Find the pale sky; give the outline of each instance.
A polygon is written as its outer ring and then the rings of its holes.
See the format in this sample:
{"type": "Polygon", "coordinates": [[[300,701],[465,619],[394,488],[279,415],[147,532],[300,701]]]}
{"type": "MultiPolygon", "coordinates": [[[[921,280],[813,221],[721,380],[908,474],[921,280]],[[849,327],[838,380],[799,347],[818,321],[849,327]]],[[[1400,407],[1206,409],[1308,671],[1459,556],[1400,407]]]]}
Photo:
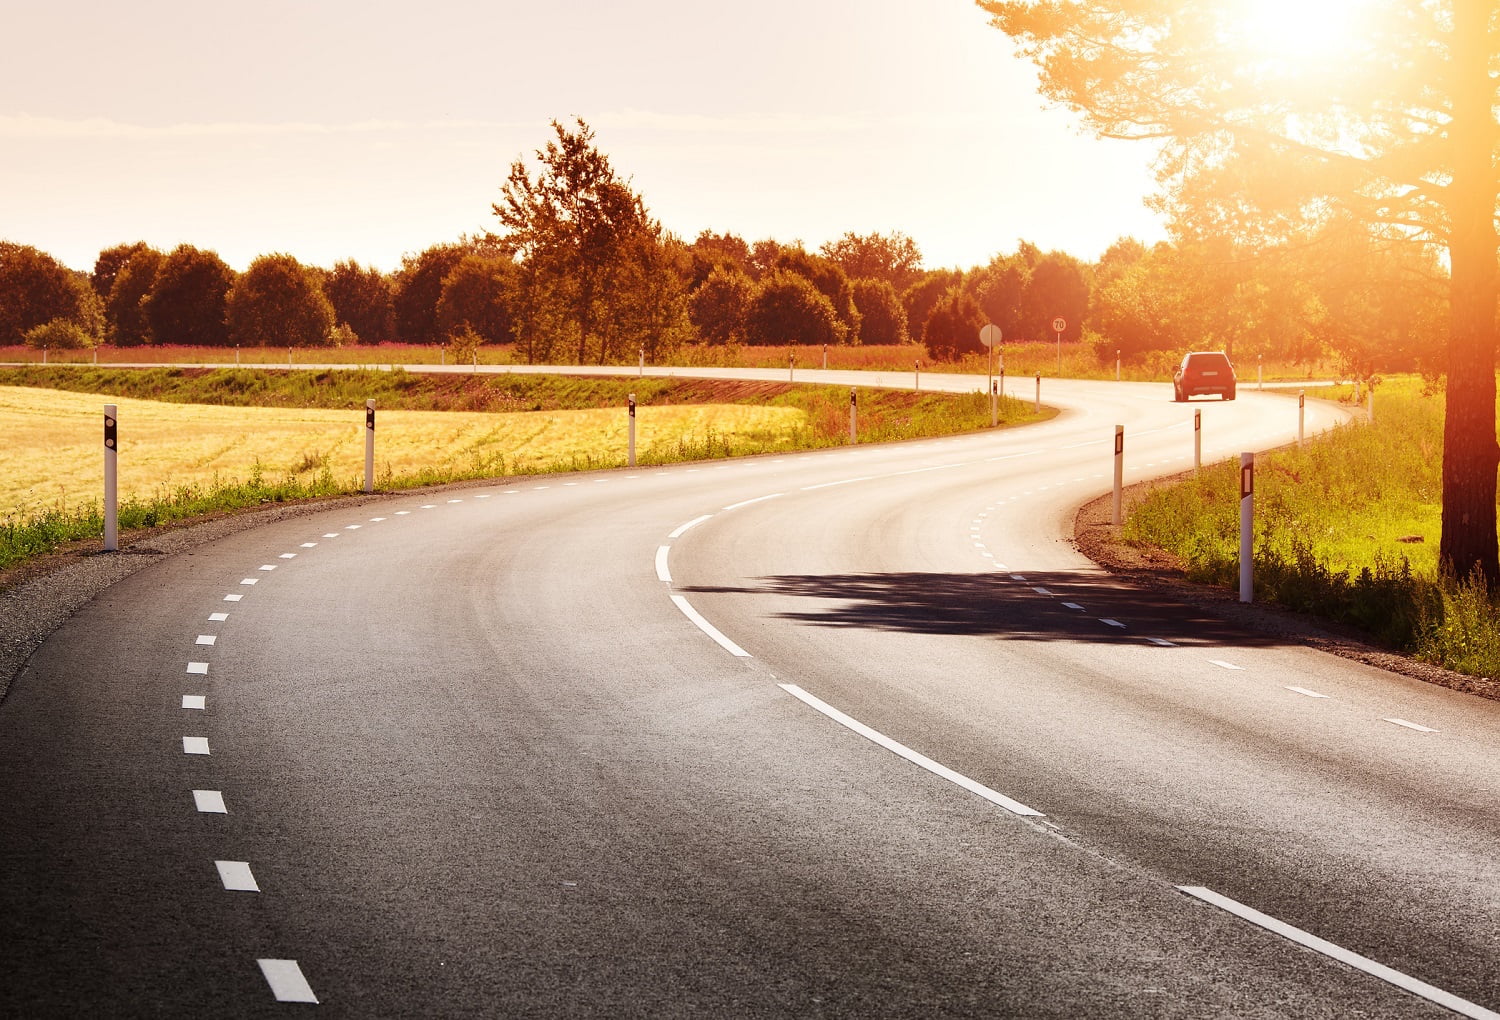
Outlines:
{"type": "Polygon", "coordinates": [[[0,65],[0,237],[44,249],[74,268],[90,269],[100,248],[141,239],[165,250],[183,241],[214,250],[238,270],[263,253],[284,251],[321,266],[349,257],[388,271],[408,252],[498,226],[490,211],[513,160],[546,144],[550,120],[581,116],[666,228],[690,241],[703,229],[817,245],[843,234],[900,231],[916,239],[928,267],[978,265],[1023,239],[1092,260],[1122,234],[1156,241],[1164,228],[1142,203],[1154,186],[1145,144],[1094,140],[1069,112],[1044,106],[1033,70],[969,0],[762,0],[752,5],[683,0],[393,3],[388,0],[261,0],[253,5],[149,0],[43,4],[5,0],[0,17],[7,53],[0,65]]]}

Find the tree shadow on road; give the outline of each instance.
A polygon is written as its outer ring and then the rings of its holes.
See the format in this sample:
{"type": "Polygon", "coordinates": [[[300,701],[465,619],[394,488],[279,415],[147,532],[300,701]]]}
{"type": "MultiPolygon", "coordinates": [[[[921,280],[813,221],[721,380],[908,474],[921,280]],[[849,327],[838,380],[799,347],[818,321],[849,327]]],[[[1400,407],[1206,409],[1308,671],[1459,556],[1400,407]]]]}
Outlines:
{"type": "Polygon", "coordinates": [[[1152,641],[1199,647],[1293,644],[1289,639],[1250,631],[1157,592],[1122,584],[1117,579],[1065,572],[1016,575],[998,572],[969,574],[904,572],[820,575],[780,575],[761,578],[751,587],[684,587],[687,592],[765,596],[804,601],[806,608],[785,608],[773,617],[819,627],[856,628],[938,635],[966,635],[1028,641],[1152,641]]]}

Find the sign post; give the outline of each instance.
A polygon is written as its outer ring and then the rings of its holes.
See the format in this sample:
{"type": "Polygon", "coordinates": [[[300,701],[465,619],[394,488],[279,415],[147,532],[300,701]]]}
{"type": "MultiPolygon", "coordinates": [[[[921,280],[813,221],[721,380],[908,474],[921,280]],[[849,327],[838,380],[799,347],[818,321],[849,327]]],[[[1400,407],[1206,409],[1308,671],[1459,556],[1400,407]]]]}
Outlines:
{"type": "Polygon", "coordinates": [[[117,404],[105,404],[104,412],[104,551],[118,551],[118,520],[117,461],[118,447],[117,424],[117,404]]]}
{"type": "Polygon", "coordinates": [[[1061,341],[1063,332],[1067,329],[1067,325],[1066,321],[1063,317],[1059,316],[1052,319],[1052,328],[1056,332],[1057,336],[1058,368],[1060,375],[1062,368],[1061,341]]]}
{"type": "Polygon", "coordinates": [[[1241,526],[1240,545],[1239,602],[1251,603],[1253,595],[1253,506],[1254,452],[1242,452],[1240,463],[1240,522],[1241,526]]]}
{"type": "Polygon", "coordinates": [[[979,338],[987,353],[987,388],[991,393],[991,428],[997,424],[997,412],[996,401],[994,397],[994,357],[995,349],[1000,344],[1002,337],[1002,331],[997,325],[990,323],[981,328],[979,332],[979,338]]]}
{"type": "Polygon", "coordinates": [[[373,493],[374,471],[375,427],[375,401],[372,397],[366,401],[365,466],[364,493],[373,493]]]}

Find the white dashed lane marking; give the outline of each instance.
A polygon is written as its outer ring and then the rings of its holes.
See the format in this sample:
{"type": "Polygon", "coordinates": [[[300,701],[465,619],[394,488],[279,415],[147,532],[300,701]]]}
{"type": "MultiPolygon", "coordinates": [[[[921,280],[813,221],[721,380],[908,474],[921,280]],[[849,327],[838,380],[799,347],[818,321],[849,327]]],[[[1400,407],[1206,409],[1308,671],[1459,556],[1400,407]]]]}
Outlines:
{"type": "Polygon", "coordinates": [[[277,566],[272,564],[265,564],[257,568],[261,571],[269,572],[277,569],[277,566]]]}
{"type": "Polygon", "coordinates": [[[184,736],[182,739],[183,753],[187,754],[200,755],[209,755],[210,753],[208,741],[206,737],[196,737],[184,736]]]}
{"type": "Polygon", "coordinates": [[[1112,627],[1124,629],[1126,625],[1120,621],[1110,618],[1100,618],[1100,622],[1112,627]]]}
{"type": "Polygon", "coordinates": [[[1329,696],[1312,690],[1297,686],[1293,686],[1287,685],[1285,689],[1307,697],[1318,699],[1327,699],[1329,696]]]}
{"type": "Polygon", "coordinates": [[[318,543],[314,542],[305,542],[300,544],[300,548],[315,548],[318,543]]]}
{"type": "Polygon", "coordinates": [[[200,645],[215,645],[217,640],[215,635],[203,635],[201,634],[197,636],[195,644],[200,645]]]}
{"type": "Polygon", "coordinates": [[[276,999],[283,1002],[294,1002],[317,1003],[317,999],[295,960],[275,959],[258,959],[257,962],[276,999]]]}
{"type": "Polygon", "coordinates": [[[238,602],[242,600],[243,596],[242,594],[234,593],[232,594],[228,594],[224,596],[223,601],[234,602],[238,602]]]}
{"type": "Polygon", "coordinates": [[[221,792],[216,790],[192,790],[196,810],[202,813],[220,813],[227,814],[227,808],[221,792]]]}
{"type": "Polygon", "coordinates": [[[203,710],[206,708],[206,696],[202,695],[182,695],[181,707],[184,709],[203,710]]]}
{"type": "Polygon", "coordinates": [[[280,554],[279,558],[284,559],[292,559],[297,557],[297,553],[286,553],[280,554]]]}
{"type": "Polygon", "coordinates": [[[1437,732],[1437,730],[1420,724],[1403,719],[1390,717],[1391,718],[1383,718],[1384,721],[1409,729],[1420,732],[1430,733],[1437,732]]]}
{"type": "Polygon", "coordinates": [[[216,612],[209,615],[209,622],[225,622],[228,618],[228,613],[220,612],[216,612]]]}
{"type": "Polygon", "coordinates": [[[252,586],[258,583],[259,578],[245,578],[240,581],[240,585],[252,586]]]}
{"type": "Polygon", "coordinates": [[[660,546],[657,551],[655,558],[655,566],[658,579],[666,583],[671,583],[671,577],[668,568],[668,555],[671,547],[666,546],[660,546]]]}
{"type": "Polygon", "coordinates": [[[1177,647],[1175,643],[1164,639],[1153,637],[1149,637],[1145,639],[1150,643],[1159,647],[1177,647]]]}
{"type": "Polygon", "coordinates": [[[1223,660],[1218,660],[1207,660],[1212,664],[1216,665],[1227,670],[1242,671],[1244,668],[1223,660]]]}
{"type": "Polygon", "coordinates": [[[748,658],[750,654],[722,633],[697,612],[683,596],[672,594],[670,599],[691,622],[727,651],[736,656],[748,658]]]}
{"type": "Polygon", "coordinates": [[[210,665],[206,662],[200,662],[190,661],[187,665],[186,673],[189,675],[206,675],[210,665]]]}
{"type": "Polygon", "coordinates": [[[336,532],[334,533],[325,533],[320,537],[327,539],[335,539],[341,536],[336,532]]]}
{"type": "Polygon", "coordinates": [[[224,889],[230,891],[240,891],[257,892],[261,891],[255,879],[247,862],[237,861],[224,861],[216,860],[214,863],[218,871],[224,889]]]}

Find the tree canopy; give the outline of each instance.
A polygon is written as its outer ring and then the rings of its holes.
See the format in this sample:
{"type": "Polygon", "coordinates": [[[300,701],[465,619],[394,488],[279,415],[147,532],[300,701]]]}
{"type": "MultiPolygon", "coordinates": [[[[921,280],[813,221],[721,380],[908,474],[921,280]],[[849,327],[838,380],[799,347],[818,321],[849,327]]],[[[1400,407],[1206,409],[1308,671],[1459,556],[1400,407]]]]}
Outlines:
{"type": "Polygon", "coordinates": [[[1441,247],[1451,268],[1447,353],[1448,384],[1444,447],[1441,558],[1459,576],[1479,569],[1492,587],[1500,583],[1495,496],[1500,447],[1496,441],[1497,145],[1494,69],[1500,18],[1493,4],[1474,0],[1377,0],[1297,25],[1269,25],[1255,5],[1174,0],[977,0],[994,21],[1040,67],[1042,93],[1082,114],[1101,136],[1155,140],[1161,147],[1161,200],[1184,232],[1271,245],[1346,216],[1373,236],[1441,247]],[[1321,47],[1311,55],[1288,45],[1294,33],[1314,31],[1321,47]]]}

